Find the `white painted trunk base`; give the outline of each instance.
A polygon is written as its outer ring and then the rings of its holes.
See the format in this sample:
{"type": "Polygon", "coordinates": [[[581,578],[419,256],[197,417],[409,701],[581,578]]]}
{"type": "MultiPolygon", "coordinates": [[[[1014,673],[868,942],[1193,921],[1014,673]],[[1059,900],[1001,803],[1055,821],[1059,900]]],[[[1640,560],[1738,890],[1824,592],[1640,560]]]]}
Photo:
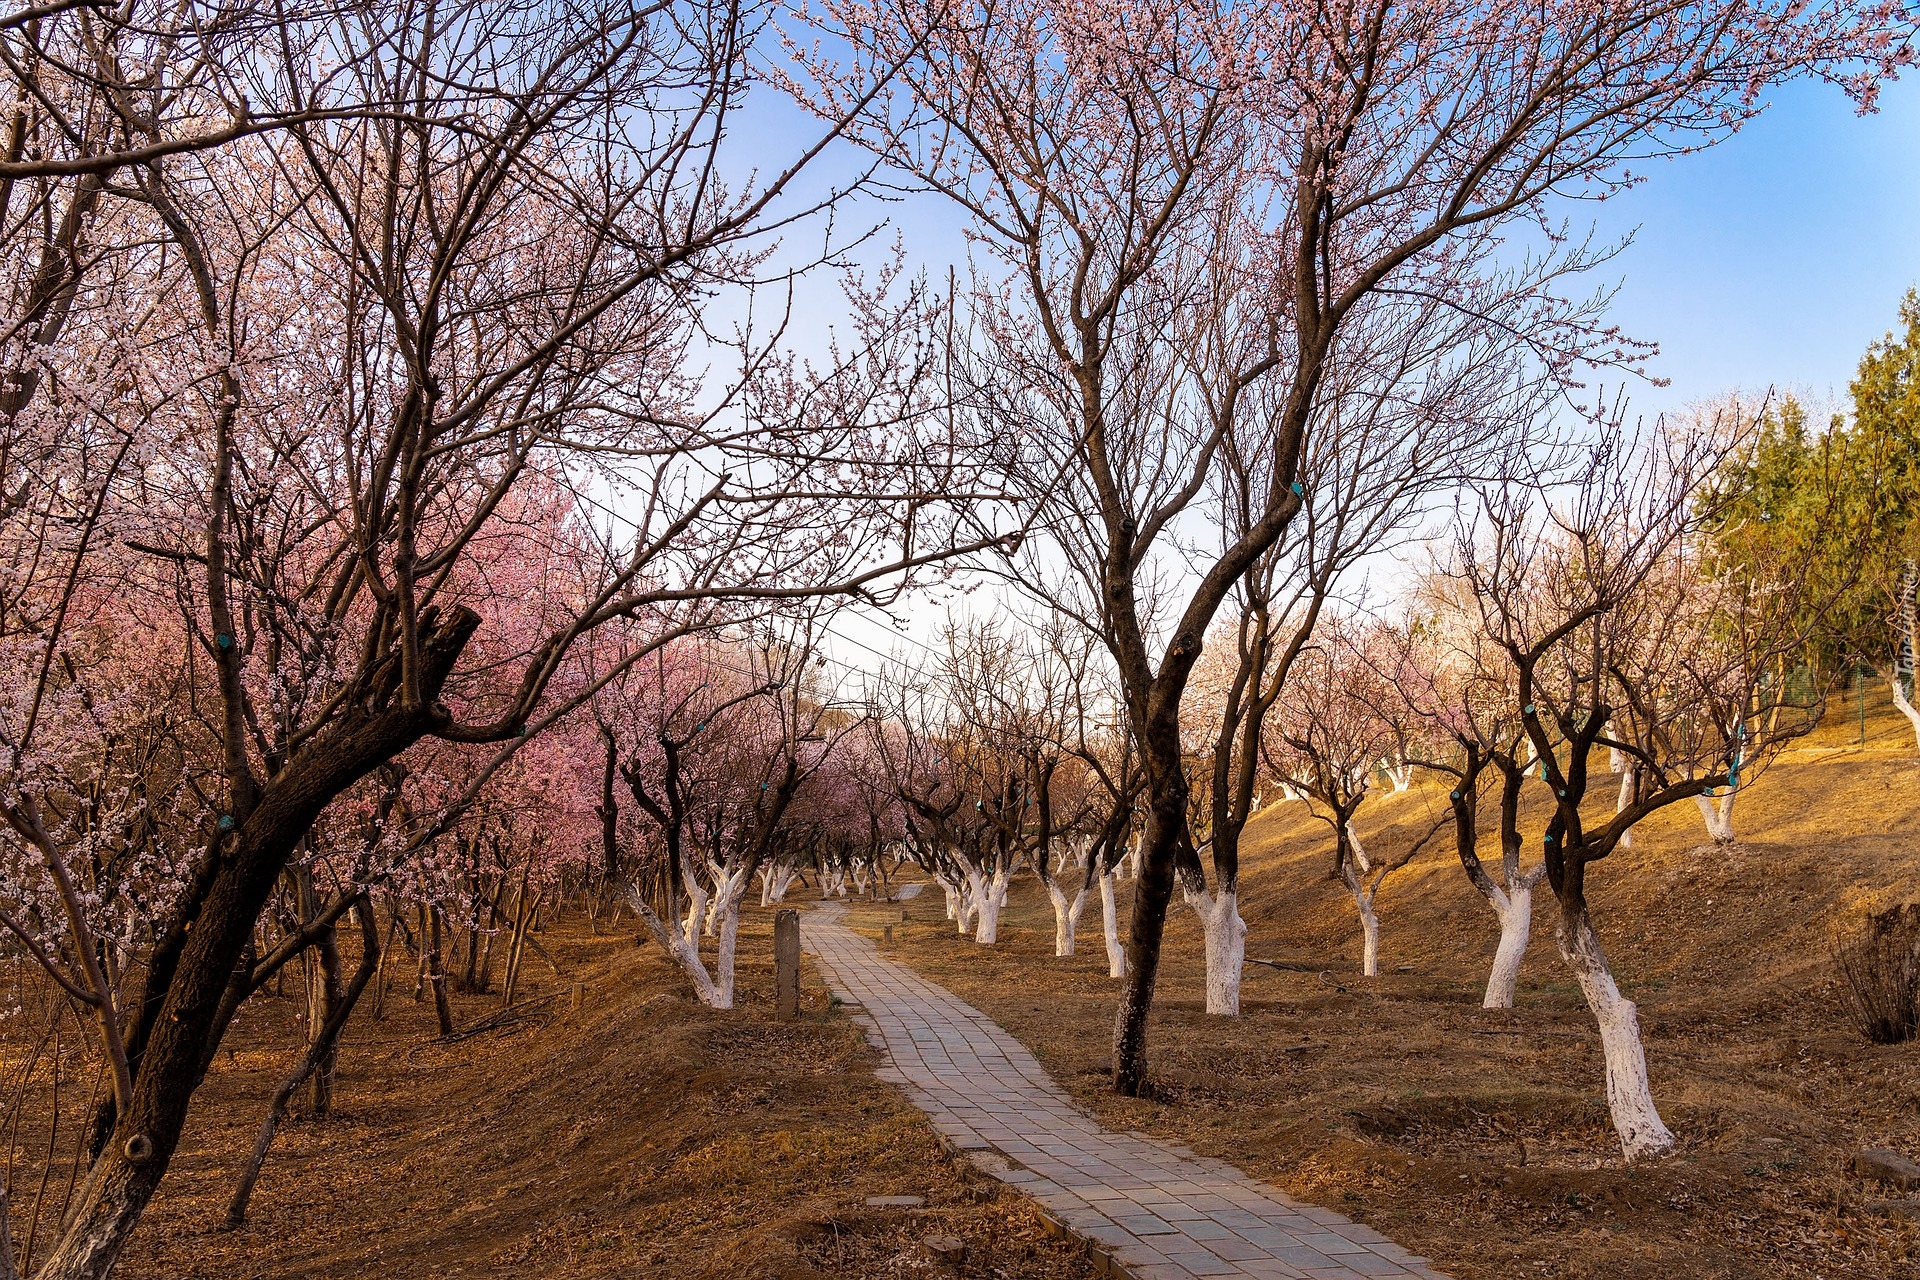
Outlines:
{"type": "Polygon", "coordinates": [[[1728,788],[1719,796],[1698,795],[1694,797],[1710,837],[1715,844],[1732,844],[1735,840],[1733,821],[1734,804],[1738,797],[1738,789],[1728,788]]]}
{"type": "Polygon", "coordinates": [[[1379,920],[1372,907],[1372,892],[1364,892],[1355,896],[1361,920],[1363,935],[1363,977],[1377,978],[1379,974],[1379,920]]]}
{"type": "Polygon", "coordinates": [[[1482,1004],[1484,1009],[1510,1009],[1514,1007],[1518,976],[1530,941],[1533,901],[1533,881],[1523,878],[1520,885],[1489,899],[1500,923],[1500,936],[1482,1004]]]}
{"type": "Polygon", "coordinates": [[[1362,975],[1371,978],[1379,976],[1379,921],[1373,905],[1379,881],[1369,884],[1366,878],[1374,869],[1353,827],[1348,823],[1347,836],[1353,857],[1342,868],[1342,879],[1354,901],[1360,918],[1363,937],[1362,975]]]}
{"type": "Polygon", "coordinates": [[[1109,962],[1109,976],[1115,980],[1126,976],[1125,950],[1119,933],[1115,887],[1115,874],[1108,870],[1099,877],[1104,942],[1109,962]]]}
{"type": "Polygon", "coordinates": [[[1889,681],[1895,705],[1908,720],[1915,736],[1916,746],[1920,748],[1920,711],[1909,698],[1902,686],[1897,672],[1889,681]]]}
{"type": "Polygon", "coordinates": [[[1202,922],[1205,953],[1206,1010],[1210,1015],[1237,1016],[1240,1010],[1240,993],[1243,969],[1246,927],[1237,910],[1237,892],[1230,890],[1214,891],[1183,887],[1186,901],[1202,922]]]}
{"type": "Polygon", "coordinates": [[[1571,925],[1563,918],[1559,932],[1560,950],[1579,983],[1598,1024],[1606,1067],[1606,1084],[1610,1113],[1626,1159],[1630,1162],[1666,1155],[1677,1142],[1660,1117],[1652,1097],[1635,1004],[1620,994],[1596,935],[1585,918],[1571,925]]]}
{"type": "Polygon", "coordinates": [[[1006,902],[1010,877],[1007,869],[1001,867],[991,876],[975,873],[969,877],[973,898],[973,911],[975,919],[974,940],[979,945],[997,945],[997,933],[1001,912],[1006,902]]]}
{"type": "Polygon", "coordinates": [[[679,921],[671,925],[661,919],[638,893],[629,890],[628,902],[653,937],[687,976],[699,1001],[716,1010],[732,1009],[734,1000],[734,975],[740,901],[747,883],[744,876],[738,880],[738,893],[720,902],[717,952],[713,971],[709,973],[698,952],[698,925],[705,913],[690,911],[683,928],[679,921]]]}
{"type": "Polygon", "coordinates": [[[1077,925],[1087,898],[1087,890],[1084,880],[1076,893],[1070,899],[1055,877],[1049,875],[1044,882],[1054,912],[1056,924],[1055,957],[1069,957],[1075,954],[1077,925]]]}

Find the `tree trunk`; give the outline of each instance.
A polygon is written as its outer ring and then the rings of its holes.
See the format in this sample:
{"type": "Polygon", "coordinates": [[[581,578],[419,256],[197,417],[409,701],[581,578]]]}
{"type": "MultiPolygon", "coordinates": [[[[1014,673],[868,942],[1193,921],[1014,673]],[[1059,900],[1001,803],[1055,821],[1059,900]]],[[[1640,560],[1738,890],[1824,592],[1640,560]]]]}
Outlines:
{"type": "Polygon", "coordinates": [[[1915,737],[1916,746],[1920,748],[1920,708],[1916,707],[1903,686],[1901,674],[1897,671],[1888,679],[1894,705],[1908,720],[1915,737]]]}
{"type": "Polygon", "coordinates": [[[720,995],[713,978],[707,971],[699,956],[696,944],[688,939],[677,920],[670,924],[662,919],[633,889],[628,890],[628,901],[654,938],[687,975],[694,987],[696,996],[703,1004],[713,1008],[726,1007],[719,1004],[720,995]]]}
{"type": "Polygon", "coordinates": [[[1125,1096],[1138,1096],[1147,1084],[1146,1034],[1174,880],[1173,862],[1176,846],[1185,831],[1187,797],[1178,754],[1176,734],[1170,760],[1156,761],[1158,777],[1172,782],[1155,781],[1146,826],[1135,852],[1138,868],[1127,946],[1127,971],[1115,1019],[1113,1039],[1114,1089],[1125,1096]]]}
{"type": "Polygon", "coordinates": [[[1533,883],[1523,877],[1520,883],[1489,898],[1500,925],[1500,937],[1482,1004],[1484,1009],[1511,1009],[1514,1005],[1518,977],[1530,939],[1533,883]]]}
{"type": "Polygon", "coordinates": [[[1076,895],[1069,899],[1055,877],[1049,873],[1044,882],[1056,919],[1055,957],[1069,957],[1075,954],[1077,924],[1087,898],[1087,889],[1083,881],[1076,895]]]}
{"type": "Polygon", "coordinates": [[[1356,860],[1365,866],[1365,855],[1348,830],[1355,856],[1343,859],[1340,868],[1341,878],[1354,901],[1360,918],[1363,936],[1362,973],[1367,978],[1378,977],[1379,923],[1373,904],[1378,887],[1378,881],[1369,886],[1360,867],[1355,866],[1356,860]]]}
{"type": "MultiPolygon", "coordinates": [[[[716,958],[714,968],[714,996],[711,1007],[717,1010],[731,1010],[734,1006],[735,961],[738,935],[740,893],[730,893],[721,901],[716,958]]],[[[739,887],[743,893],[745,887],[744,880],[739,887]]]]}
{"type": "Polygon", "coordinates": [[[128,1038],[129,1058],[137,1063],[129,1104],[116,1112],[111,1130],[64,1223],[63,1237],[36,1275],[37,1280],[105,1280],[168,1168],[195,1092],[219,1044],[221,1009],[265,904],[299,842],[334,798],[374,768],[405,750],[437,724],[433,701],[480,619],[468,609],[454,609],[443,615],[421,612],[422,685],[429,709],[350,712],[338,728],[308,744],[254,799],[229,832],[215,836],[197,879],[150,952],[145,981],[128,1038]]]}
{"type": "Polygon", "coordinates": [[[1102,872],[1099,878],[1102,908],[1103,935],[1109,963],[1109,977],[1116,979],[1124,977],[1126,970],[1126,954],[1119,930],[1115,886],[1116,872],[1113,868],[1102,872]]]}
{"type": "Polygon", "coordinates": [[[1363,977],[1377,978],[1379,974],[1379,920],[1372,906],[1373,895],[1370,890],[1356,894],[1356,902],[1360,913],[1363,933],[1363,977]]]}
{"type": "Polygon", "coordinates": [[[444,1037],[452,1035],[455,1029],[447,989],[447,982],[442,961],[442,913],[438,906],[427,908],[428,920],[422,924],[427,931],[426,963],[427,979],[433,996],[440,1033],[444,1037]]]}
{"type": "Polygon", "coordinates": [[[292,1074],[283,1081],[270,1101],[268,1111],[226,1211],[225,1225],[231,1229],[244,1223],[251,1196],[288,1103],[305,1079],[319,1071],[324,1063],[336,1061],[339,1038],[352,1011],[371,977],[384,968],[384,954],[369,903],[364,898],[360,913],[363,952],[355,972],[327,1020],[309,1046],[292,1074]]]}
{"type": "Polygon", "coordinates": [[[1621,996],[1583,903],[1570,909],[1564,902],[1557,933],[1561,954],[1571,968],[1598,1023],[1606,1067],[1606,1085],[1610,1112],[1627,1161],[1661,1157],[1675,1148],[1675,1138],[1662,1122],[1652,1098],[1635,1004],[1621,996]]]}
{"type": "Polygon", "coordinates": [[[1694,796],[1711,840],[1717,845],[1734,844],[1733,812],[1738,793],[1737,788],[1729,787],[1718,798],[1704,794],[1694,796]]]}
{"type": "MultiPolygon", "coordinates": [[[[1610,750],[1610,763],[1612,771],[1622,775],[1616,802],[1616,813],[1624,812],[1635,801],[1636,777],[1635,766],[1616,747],[1610,750]]],[[[1628,849],[1632,848],[1632,832],[1629,828],[1620,835],[1619,847],[1628,849]]]]}
{"type": "Polygon", "coordinates": [[[1203,888],[1184,886],[1186,902],[1201,920],[1204,934],[1206,1013],[1236,1017],[1240,1011],[1240,991],[1243,972],[1246,928],[1237,908],[1237,892],[1230,888],[1210,893],[1203,888]]]}
{"type": "Polygon", "coordinates": [[[979,876],[974,878],[974,890],[975,943],[982,945],[996,945],[999,919],[1007,898],[1009,877],[1005,868],[996,870],[991,877],[979,876]]]}

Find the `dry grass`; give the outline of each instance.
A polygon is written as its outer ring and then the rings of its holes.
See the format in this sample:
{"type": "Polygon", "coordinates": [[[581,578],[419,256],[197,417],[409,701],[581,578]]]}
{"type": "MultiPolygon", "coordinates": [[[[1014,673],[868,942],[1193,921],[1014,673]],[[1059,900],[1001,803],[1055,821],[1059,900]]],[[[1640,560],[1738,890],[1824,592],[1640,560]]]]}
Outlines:
{"type": "MultiPolygon", "coordinates": [[[[1492,1014],[1477,1007],[1497,928],[1443,841],[1391,880],[1381,895],[1384,977],[1358,978],[1359,930],[1350,899],[1327,877],[1328,831],[1290,805],[1253,826],[1242,887],[1249,956],[1303,965],[1302,971],[1248,965],[1240,1019],[1205,1015],[1197,920],[1180,910],[1171,926],[1151,1039],[1157,1100],[1118,1099],[1104,1088],[1116,983],[1106,977],[1096,915],[1075,959],[1052,958],[1052,917],[1043,895],[1024,883],[1009,905],[995,949],[956,938],[935,897],[912,903],[913,922],[896,925],[896,954],[999,1018],[1110,1125],[1176,1136],[1305,1198],[1366,1220],[1463,1280],[1545,1275],[1633,1280],[1829,1277],[1886,1280],[1920,1274],[1920,1228],[1870,1211],[1877,1192],[1845,1171],[1858,1145],[1888,1145],[1920,1153],[1920,1051],[1868,1044],[1846,1023],[1827,953],[1835,920],[1912,893],[1920,860],[1912,835],[1920,802],[1920,762],[1897,722],[1878,715],[1865,748],[1851,746],[1854,722],[1834,725],[1777,765],[1741,803],[1738,846],[1712,848],[1691,803],[1662,814],[1591,875],[1595,916],[1626,993],[1641,1004],[1656,1098],[1683,1145],[1670,1161],[1624,1168],[1607,1122],[1598,1037],[1552,943],[1553,902],[1543,887],[1516,1010],[1492,1014]]],[[[1381,801],[1361,824],[1372,848],[1422,832],[1440,797],[1416,791],[1381,801]]],[[[885,916],[875,908],[855,921],[875,933],[885,916]]]]}
{"type": "MultiPolygon", "coordinates": [[[[654,947],[640,948],[632,936],[588,938],[582,921],[542,935],[568,972],[565,983],[529,959],[530,997],[559,989],[560,997],[517,1033],[477,1036],[449,1049],[437,1045],[431,1009],[394,990],[385,1022],[355,1020],[343,1055],[337,1115],[283,1128],[243,1229],[227,1233],[214,1227],[269,1093],[293,1055],[295,999],[256,1001],[197,1101],[184,1148],[117,1274],[132,1280],[529,1276],[557,1279],[911,1276],[928,1269],[918,1244],[927,1233],[957,1234],[971,1244],[968,1277],[1091,1277],[1089,1260],[1051,1237],[1017,1196],[978,1200],[918,1112],[872,1075],[873,1054],[813,981],[802,1020],[786,1025],[771,1017],[770,916],[754,913],[743,940],[740,1008],[724,1015],[700,1008],[654,947]],[[924,1210],[868,1210],[867,1196],[924,1195],[924,1210]],[[572,1012],[564,988],[575,979],[587,983],[586,1008],[572,1012]]],[[[462,1025],[498,1008],[497,996],[455,998],[462,1025]]]]}

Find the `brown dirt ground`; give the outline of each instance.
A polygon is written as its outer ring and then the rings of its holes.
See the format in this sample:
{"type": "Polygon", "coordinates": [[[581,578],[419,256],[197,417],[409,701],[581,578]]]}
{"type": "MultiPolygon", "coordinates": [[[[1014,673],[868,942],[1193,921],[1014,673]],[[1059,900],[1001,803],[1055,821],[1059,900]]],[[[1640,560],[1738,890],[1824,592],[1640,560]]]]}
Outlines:
{"type": "MultiPolygon", "coordinates": [[[[1204,1014],[1199,925],[1185,909],[1171,923],[1150,1042],[1158,1099],[1120,1099],[1105,1088],[1116,983],[1107,978],[1095,901],[1082,925],[1079,957],[1052,958],[1053,917],[1043,895],[1025,881],[1009,903],[997,948],[955,937],[936,897],[913,902],[911,923],[895,924],[895,954],[997,1017],[1110,1126],[1173,1136],[1304,1198],[1367,1221],[1461,1280],[1502,1280],[1530,1275],[1613,1280],[1890,1279],[1920,1276],[1920,1226],[1873,1209],[1887,1195],[1848,1174],[1857,1147],[1888,1144],[1920,1158],[1920,1045],[1870,1046],[1844,1020],[1827,956],[1831,928],[1853,910],[1915,895],[1920,754],[1882,707],[1857,748],[1853,719],[1831,725],[1773,767],[1741,802],[1734,849],[1712,849],[1691,802],[1646,822],[1635,843],[1591,872],[1595,918],[1625,992],[1640,1004],[1656,1100],[1683,1144],[1675,1157],[1649,1166],[1623,1166],[1604,1109],[1603,1067],[1593,1024],[1552,943],[1553,900],[1543,885],[1516,1010],[1493,1013],[1477,1007],[1497,928],[1443,838],[1387,882],[1381,894],[1383,978],[1359,978],[1359,929],[1351,901],[1326,874],[1330,833],[1292,804],[1252,826],[1242,887],[1249,956],[1299,965],[1299,970],[1247,966],[1240,1019],[1204,1014]]],[[[1443,798],[1418,788],[1363,809],[1362,830],[1382,850],[1424,831],[1443,798]]],[[[871,933],[889,916],[877,907],[855,917],[871,933]]]]}
{"type": "MultiPolygon", "coordinates": [[[[283,1127],[241,1230],[217,1229],[240,1157],[251,1144],[269,1094],[291,1065],[298,983],[247,1008],[196,1102],[183,1146],[116,1274],[128,1280],[311,1280],[352,1277],[734,1278],[909,1277],[932,1269],[920,1245],[927,1234],[955,1234],[971,1246],[964,1276],[1085,1279],[1095,1274],[1086,1255],[1050,1237],[1022,1199],[978,1190],[942,1153],[921,1114],[871,1074],[874,1056],[810,975],[802,1020],[785,1024],[772,1017],[770,916],[755,912],[742,943],[739,1009],[722,1015],[701,1008],[654,946],[638,947],[632,933],[594,938],[577,918],[540,935],[566,971],[565,982],[530,956],[525,997],[559,992],[515,1027],[439,1046],[430,1006],[410,1001],[411,973],[397,974],[383,1022],[356,1013],[344,1051],[334,1115],[283,1127]],[[924,1210],[867,1209],[866,1197],[920,1194],[924,1210]],[[570,983],[585,982],[585,1008],[570,1009],[570,983]]],[[[462,1027],[499,1009],[499,996],[454,996],[462,1027]]],[[[16,1213],[40,1169],[22,1150],[14,1172],[16,1213]]],[[[23,1148],[45,1149],[45,1120],[30,1113],[20,1135],[23,1148]]],[[[64,1161],[51,1184],[65,1185],[64,1161]]]]}

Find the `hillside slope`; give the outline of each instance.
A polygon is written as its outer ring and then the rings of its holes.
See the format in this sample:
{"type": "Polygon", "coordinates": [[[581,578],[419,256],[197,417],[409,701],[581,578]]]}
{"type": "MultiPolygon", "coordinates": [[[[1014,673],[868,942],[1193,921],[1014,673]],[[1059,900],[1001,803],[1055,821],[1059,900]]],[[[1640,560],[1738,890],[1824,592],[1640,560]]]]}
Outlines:
{"type": "MultiPolygon", "coordinates": [[[[1858,1145],[1891,1145],[1920,1156],[1920,1045],[1869,1046],[1844,1021],[1828,956],[1832,927],[1860,908],[1920,896],[1920,759],[1900,722],[1879,708],[1860,747],[1855,721],[1837,719],[1772,767],[1740,802],[1735,847],[1714,849],[1691,802],[1659,814],[1589,876],[1595,917],[1626,994],[1640,1002],[1655,1096],[1683,1148],[1660,1165],[1623,1168],[1607,1122],[1598,1036],[1553,943],[1554,902],[1543,886],[1516,1010],[1491,1014],[1476,1007],[1496,941],[1496,920],[1463,876],[1446,831],[1381,891],[1383,978],[1359,978],[1359,928],[1352,901],[1328,874],[1332,834],[1297,802],[1276,807],[1250,826],[1241,891],[1250,956],[1289,967],[1248,966],[1241,1019],[1204,1015],[1197,920],[1176,910],[1151,1038],[1158,1099],[1119,1100],[1103,1089],[1114,1000],[1094,924],[1075,959],[1051,957],[1052,919],[1043,894],[1023,883],[993,949],[956,938],[930,902],[898,934],[903,955],[1013,1028],[1111,1124],[1176,1135],[1301,1195],[1365,1219],[1464,1280],[1537,1274],[1617,1280],[1707,1277],[1911,1277],[1920,1265],[1920,1228],[1870,1208],[1884,1193],[1851,1177],[1846,1165],[1858,1145]]],[[[1443,792],[1421,787],[1369,803],[1359,824],[1370,849],[1405,847],[1445,813],[1443,792]]]]}

